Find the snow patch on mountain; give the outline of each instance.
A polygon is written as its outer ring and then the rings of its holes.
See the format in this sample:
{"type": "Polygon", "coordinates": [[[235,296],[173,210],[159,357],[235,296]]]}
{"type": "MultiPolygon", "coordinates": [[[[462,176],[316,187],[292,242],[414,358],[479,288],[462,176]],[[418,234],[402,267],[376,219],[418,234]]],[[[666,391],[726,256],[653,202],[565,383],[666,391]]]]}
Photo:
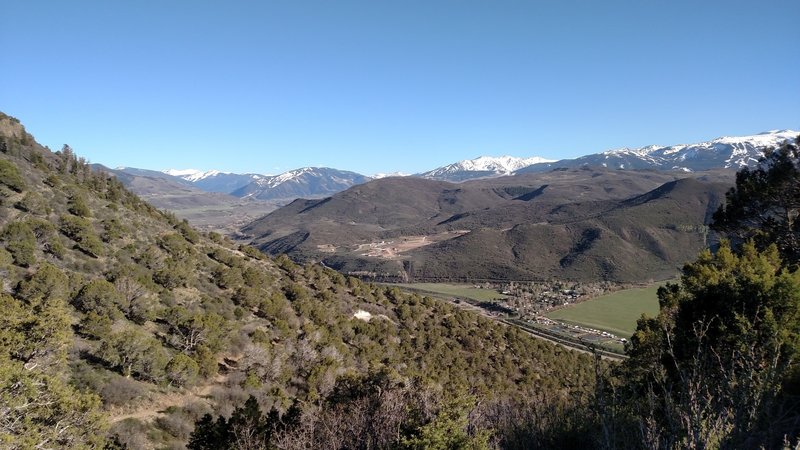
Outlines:
{"type": "Polygon", "coordinates": [[[367,182],[370,178],[357,173],[328,168],[312,167],[306,167],[298,169],[291,170],[275,176],[263,177],[231,193],[233,195],[241,198],[280,199],[304,197],[308,198],[329,195],[346,189],[356,184],[367,182]]]}
{"type": "Polygon", "coordinates": [[[217,170],[202,171],[194,169],[167,169],[162,172],[168,175],[176,176],[193,183],[211,177],[223,174],[230,174],[230,172],[224,172],[217,170]]]}
{"type": "Polygon", "coordinates": [[[196,169],[168,169],[161,171],[168,175],[180,177],[195,176],[204,172],[196,169]]]}
{"type": "Polygon", "coordinates": [[[499,157],[483,156],[473,159],[461,161],[441,167],[418,175],[424,178],[436,179],[452,181],[462,181],[473,178],[480,177],[491,177],[509,175],[520,169],[536,164],[554,162],[554,160],[538,157],[522,158],[504,155],[499,157]]]}
{"type": "Polygon", "coordinates": [[[305,167],[299,169],[291,170],[278,175],[257,180],[257,183],[261,186],[268,188],[273,188],[283,183],[298,179],[306,174],[312,174],[318,169],[310,167],[305,167]]]}
{"type": "Polygon", "coordinates": [[[539,157],[521,158],[506,155],[498,157],[483,156],[470,160],[465,160],[444,167],[451,169],[469,171],[489,171],[509,174],[524,167],[539,163],[553,162],[554,161],[539,157]]]}
{"type": "Polygon", "coordinates": [[[716,158],[724,158],[724,163],[720,167],[737,169],[755,164],[759,159],[761,150],[767,147],[775,147],[781,145],[785,141],[794,139],[798,135],[798,131],[788,130],[773,130],[753,135],[733,137],[725,136],[714,139],[710,141],[693,144],[682,144],[667,146],[652,145],[639,148],[624,148],[609,150],[601,153],[604,159],[615,158],[636,158],[641,162],[651,164],[658,167],[667,166],[671,163],[716,158]]]}
{"type": "Polygon", "coordinates": [[[407,173],[401,172],[393,172],[391,173],[377,173],[372,175],[371,178],[374,179],[378,179],[392,177],[407,177],[412,175],[407,173]]]}

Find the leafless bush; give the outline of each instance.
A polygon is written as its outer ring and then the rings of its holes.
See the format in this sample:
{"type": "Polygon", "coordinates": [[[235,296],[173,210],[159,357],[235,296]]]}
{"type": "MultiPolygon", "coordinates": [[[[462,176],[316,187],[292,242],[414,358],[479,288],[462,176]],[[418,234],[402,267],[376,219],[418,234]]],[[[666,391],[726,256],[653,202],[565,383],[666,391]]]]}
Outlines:
{"type": "Polygon", "coordinates": [[[169,413],[156,419],[156,425],[170,435],[182,441],[186,441],[194,428],[194,422],[186,415],[180,411],[176,410],[169,413]]]}
{"type": "Polygon", "coordinates": [[[118,406],[127,405],[136,399],[141,397],[146,394],[146,389],[138,382],[134,380],[120,376],[115,376],[101,388],[100,393],[104,401],[108,405],[118,406]]]}
{"type": "Polygon", "coordinates": [[[124,445],[129,449],[134,450],[149,448],[150,444],[147,436],[148,428],[146,424],[136,419],[127,419],[113,424],[109,431],[109,436],[116,436],[120,443],[124,445]]]}
{"type": "Polygon", "coordinates": [[[241,405],[248,397],[247,393],[241,388],[237,386],[233,386],[233,387],[213,389],[211,393],[212,401],[215,405],[219,414],[223,416],[228,417],[236,406],[241,405]]]}

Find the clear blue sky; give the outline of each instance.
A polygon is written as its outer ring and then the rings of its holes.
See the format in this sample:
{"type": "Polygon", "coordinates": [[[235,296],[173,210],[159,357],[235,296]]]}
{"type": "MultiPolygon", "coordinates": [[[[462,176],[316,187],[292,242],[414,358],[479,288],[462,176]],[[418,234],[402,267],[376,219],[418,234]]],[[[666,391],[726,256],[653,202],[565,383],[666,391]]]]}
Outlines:
{"type": "Polygon", "coordinates": [[[274,173],[303,166],[328,166],[366,173],[399,171],[416,172],[483,154],[565,158],[617,147],[683,143],[781,128],[800,129],[800,1],[584,1],[427,0],[135,1],[5,1],[0,12],[0,110],[21,119],[38,140],[56,150],[66,143],[93,162],[155,169],[188,168],[274,173]]]}

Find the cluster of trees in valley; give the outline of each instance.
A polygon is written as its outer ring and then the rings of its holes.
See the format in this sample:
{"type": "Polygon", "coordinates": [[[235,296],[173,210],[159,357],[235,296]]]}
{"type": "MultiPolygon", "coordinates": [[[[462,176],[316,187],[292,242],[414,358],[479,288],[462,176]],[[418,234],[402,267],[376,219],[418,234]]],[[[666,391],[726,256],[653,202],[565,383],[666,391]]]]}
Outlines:
{"type": "Polygon", "coordinates": [[[283,255],[274,258],[215,233],[200,233],[168,212],[159,211],[126,190],[116,178],[94,170],[66,146],[57,153],[39,146],[14,118],[0,114],[0,310],[0,447],[12,449],[62,448],[277,449],[337,448],[460,449],[503,448],[773,448],[797,444],[799,431],[797,350],[800,343],[800,221],[797,217],[800,182],[800,154],[792,142],[767,154],[759,169],[742,171],[713,225],[732,238],[684,268],[681,282],[660,290],[661,313],[655,318],[642,318],[627,348],[629,358],[620,364],[572,351],[440,301],[348,277],[319,265],[299,265],[283,255]]]}

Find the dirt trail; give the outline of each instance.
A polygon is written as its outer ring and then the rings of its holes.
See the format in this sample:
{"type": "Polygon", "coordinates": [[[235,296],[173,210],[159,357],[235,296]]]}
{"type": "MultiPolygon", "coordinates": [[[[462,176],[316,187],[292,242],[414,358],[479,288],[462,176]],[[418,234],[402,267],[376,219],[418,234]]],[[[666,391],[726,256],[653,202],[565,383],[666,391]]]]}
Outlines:
{"type": "Polygon", "coordinates": [[[227,376],[221,375],[217,375],[212,382],[179,392],[158,395],[155,400],[142,405],[133,411],[127,410],[109,411],[109,423],[113,424],[128,419],[136,419],[142,421],[150,421],[164,414],[165,410],[171,407],[182,407],[194,402],[201,402],[211,405],[211,402],[207,398],[215,387],[223,385],[227,380],[227,376]]]}

